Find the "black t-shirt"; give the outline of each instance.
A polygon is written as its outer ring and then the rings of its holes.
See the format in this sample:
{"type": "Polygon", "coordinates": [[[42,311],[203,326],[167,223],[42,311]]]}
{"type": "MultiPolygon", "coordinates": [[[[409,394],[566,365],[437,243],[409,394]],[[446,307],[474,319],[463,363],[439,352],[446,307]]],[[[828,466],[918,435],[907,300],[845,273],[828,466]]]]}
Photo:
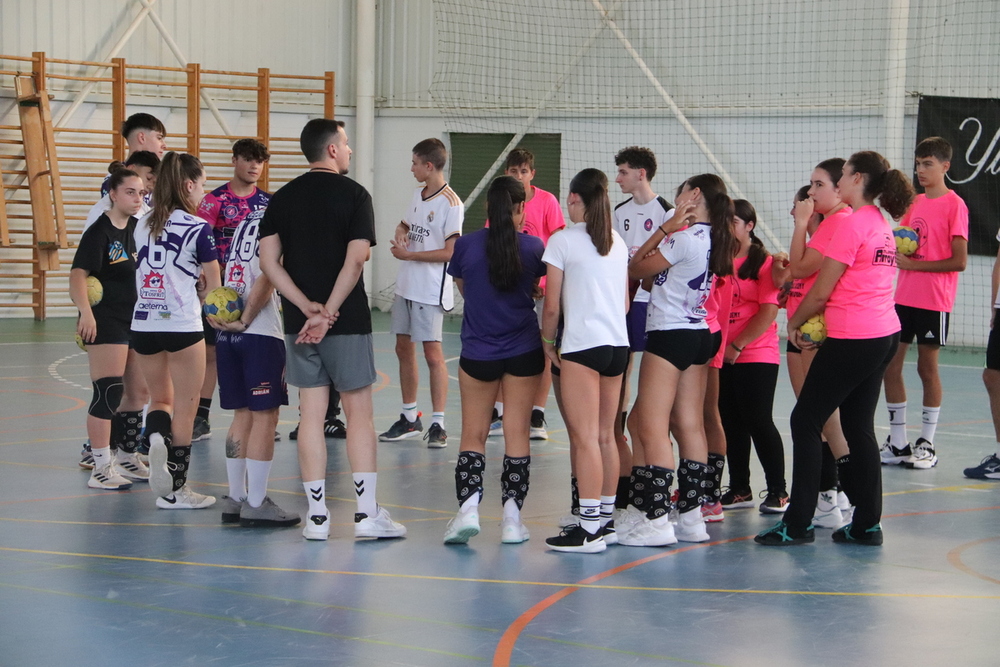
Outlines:
{"type": "MultiPolygon", "coordinates": [[[[283,266],[298,288],[312,301],[326,303],[345,261],[348,243],[353,240],[368,240],[371,246],[376,246],[372,198],[365,188],[345,176],[325,171],[311,171],[296,178],[278,190],[271,199],[260,226],[260,239],[277,233],[282,246],[283,266]]],[[[372,332],[370,312],[362,276],[339,309],[340,316],[327,335],[367,334],[372,332]]],[[[306,321],[302,312],[282,295],[284,325],[286,334],[298,333],[306,321]]]]}
{"type": "Polygon", "coordinates": [[[135,276],[136,272],[136,250],[134,236],[137,219],[131,216],[123,229],[117,229],[106,214],[102,214],[83,234],[76,252],[72,267],[86,270],[100,281],[103,287],[103,299],[92,308],[95,318],[107,317],[130,322],[137,297],[135,276]]]}

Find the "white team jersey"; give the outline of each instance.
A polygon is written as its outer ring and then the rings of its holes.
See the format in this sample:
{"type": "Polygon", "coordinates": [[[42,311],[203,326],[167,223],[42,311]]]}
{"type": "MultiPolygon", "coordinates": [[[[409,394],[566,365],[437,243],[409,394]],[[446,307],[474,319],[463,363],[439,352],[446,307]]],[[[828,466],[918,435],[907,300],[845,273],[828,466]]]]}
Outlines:
{"type": "Polygon", "coordinates": [[[152,332],[202,332],[201,305],[196,289],[202,263],[218,260],[212,230],[204,220],[178,209],[171,214],[163,231],[157,238],[152,238],[148,227],[149,213],[138,221],[134,235],[137,252],[136,282],[138,295],[131,326],[133,331],[152,332]]]}
{"type": "MultiPolygon", "coordinates": [[[[229,260],[225,268],[225,285],[235,290],[244,300],[244,306],[253,286],[262,273],[259,263],[259,225],[266,209],[257,209],[249,214],[236,228],[229,250],[229,260]]],[[[283,340],[283,330],[279,310],[280,300],[276,290],[273,290],[267,302],[257,314],[247,329],[245,333],[274,337],[283,340]]]]}
{"type": "MultiPolygon", "coordinates": [[[[85,231],[103,214],[110,210],[111,206],[110,195],[104,195],[90,210],[87,214],[83,229],[85,231]]],[[[141,218],[147,214],[152,209],[144,197],[139,210],[134,217],[141,218]]]]}
{"type": "MultiPolygon", "coordinates": [[[[615,207],[613,214],[613,222],[614,228],[624,240],[628,247],[630,260],[642,245],[668,220],[673,216],[674,210],[662,197],[655,197],[644,205],[637,204],[633,197],[615,207]]],[[[649,302],[650,293],[640,287],[632,301],[637,302],[649,302]]]]}
{"type": "Polygon", "coordinates": [[[711,247],[710,228],[709,223],[696,223],[685,229],[674,232],[658,250],[670,264],[670,268],[655,277],[647,313],[646,331],[682,329],[707,329],[705,304],[708,299],[713,279],[709,269],[709,255],[711,247]]]}
{"type": "MultiPolygon", "coordinates": [[[[426,200],[421,196],[422,188],[416,188],[405,219],[409,226],[408,249],[415,252],[429,251],[443,249],[448,239],[461,234],[464,217],[464,204],[449,186],[445,186],[426,200]]],[[[454,303],[453,278],[446,273],[446,262],[402,261],[398,270],[395,289],[395,294],[409,300],[425,304],[440,305],[445,311],[452,310],[454,303]]]]}
{"type": "Polygon", "coordinates": [[[545,263],[563,271],[561,302],[564,326],[560,352],[570,353],[607,345],[616,346],[628,346],[626,323],[626,307],[628,283],[628,253],[624,241],[616,232],[612,232],[613,241],[611,249],[606,257],[599,255],[584,224],[580,223],[569,227],[551,237],[542,258],[545,263]]]}

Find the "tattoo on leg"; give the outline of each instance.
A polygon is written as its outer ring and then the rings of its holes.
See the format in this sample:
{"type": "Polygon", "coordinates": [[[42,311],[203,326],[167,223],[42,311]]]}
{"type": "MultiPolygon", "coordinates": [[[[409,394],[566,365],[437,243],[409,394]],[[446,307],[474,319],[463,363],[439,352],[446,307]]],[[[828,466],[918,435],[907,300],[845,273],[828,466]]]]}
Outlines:
{"type": "Polygon", "coordinates": [[[242,448],[241,442],[228,436],[226,437],[226,458],[241,458],[242,448]]]}

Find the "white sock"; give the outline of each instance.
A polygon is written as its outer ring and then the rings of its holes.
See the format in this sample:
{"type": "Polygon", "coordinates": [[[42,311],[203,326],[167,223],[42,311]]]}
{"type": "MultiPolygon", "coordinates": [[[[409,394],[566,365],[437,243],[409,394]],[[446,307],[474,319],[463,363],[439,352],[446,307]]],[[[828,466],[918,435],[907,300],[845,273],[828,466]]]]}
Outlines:
{"type": "Polygon", "coordinates": [[[417,402],[407,404],[402,404],[402,413],[406,419],[410,422],[414,422],[418,417],[417,402]]]}
{"type": "Polygon", "coordinates": [[[464,501],[460,507],[460,512],[478,511],[480,496],[479,492],[473,493],[464,501]]]}
{"type": "Polygon", "coordinates": [[[495,402],[494,407],[499,417],[502,417],[503,413],[504,404],[501,402],[495,402]]]}
{"type": "Polygon", "coordinates": [[[581,525],[589,534],[593,535],[597,533],[600,528],[600,503],[599,499],[588,499],[580,498],[580,519],[581,525]]]}
{"type": "Polygon", "coordinates": [[[245,458],[226,458],[227,475],[229,484],[229,497],[236,501],[243,501],[247,496],[246,473],[247,467],[245,458]]]}
{"type": "Polygon", "coordinates": [[[505,519],[509,518],[520,522],[520,511],[515,500],[513,498],[509,498],[503,505],[503,516],[505,519]]]}
{"type": "Polygon", "coordinates": [[[378,508],[376,500],[376,488],[377,472],[366,472],[364,473],[352,473],[357,499],[357,511],[370,517],[375,517],[378,512],[378,508]]]}
{"type": "Polygon", "coordinates": [[[906,426],[906,402],[901,403],[887,403],[887,409],[889,413],[890,433],[890,444],[900,450],[907,445],[906,426]]]}
{"type": "Polygon", "coordinates": [[[443,430],[444,424],[445,412],[432,412],[432,424],[438,424],[443,430]]]}
{"type": "Polygon", "coordinates": [[[112,457],[110,447],[99,448],[92,448],[92,454],[94,461],[95,469],[99,469],[111,463],[112,457]]]}
{"type": "Polygon", "coordinates": [[[922,406],[921,438],[933,443],[939,418],[941,407],[934,407],[922,406]]]}
{"type": "Polygon", "coordinates": [[[532,409],[534,413],[534,411],[539,411],[543,413],[543,416],[545,411],[545,406],[539,406],[535,405],[532,409]]]}
{"type": "Polygon", "coordinates": [[[616,497],[615,495],[607,496],[600,496],[600,526],[603,527],[607,525],[613,518],[613,514],[615,507],[616,497]]]}
{"type": "Polygon", "coordinates": [[[260,507],[263,502],[266,495],[268,479],[272,461],[265,461],[249,459],[245,459],[246,463],[246,471],[248,487],[247,501],[251,507],[256,508],[260,507]]]}
{"type": "Polygon", "coordinates": [[[817,503],[817,512],[827,513],[833,511],[837,506],[837,491],[835,488],[830,490],[820,492],[817,503]],[[827,500],[823,500],[825,496],[827,500]]]}
{"type": "Polygon", "coordinates": [[[328,511],[325,504],[325,479],[302,483],[305,490],[309,506],[308,512],[310,516],[319,515],[326,515],[328,511]]]}

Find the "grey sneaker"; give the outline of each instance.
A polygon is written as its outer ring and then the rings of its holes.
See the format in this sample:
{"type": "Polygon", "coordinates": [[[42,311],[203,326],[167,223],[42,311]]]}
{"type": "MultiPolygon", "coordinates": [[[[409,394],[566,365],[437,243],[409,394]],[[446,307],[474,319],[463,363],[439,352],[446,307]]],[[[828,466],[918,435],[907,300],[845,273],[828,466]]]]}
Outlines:
{"type": "Polygon", "coordinates": [[[208,420],[196,415],[194,423],[191,442],[198,442],[210,438],[211,434],[211,428],[208,420]]]}
{"type": "Polygon", "coordinates": [[[219,500],[219,505],[221,509],[221,523],[228,524],[238,523],[240,520],[243,501],[236,500],[227,495],[223,495],[219,500]]]}
{"type": "Polygon", "coordinates": [[[379,440],[392,442],[412,438],[419,437],[423,429],[419,412],[416,420],[412,422],[406,419],[405,415],[401,413],[399,419],[385,432],[379,435],[379,440]]]}
{"type": "Polygon", "coordinates": [[[443,448],[447,447],[447,433],[441,426],[441,425],[435,422],[436,423],[432,423],[424,437],[428,444],[427,443],[428,448],[443,448]]]}
{"type": "Polygon", "coordinates": [[[265,497],[260,507],[254,508],[247,502],[242,503],[239,516],[239,524],[244,527],[287,527],[294,526],[300,523],[300,517],[296,514],[289,513],[277,506],[269,497],[265,497]]]}

